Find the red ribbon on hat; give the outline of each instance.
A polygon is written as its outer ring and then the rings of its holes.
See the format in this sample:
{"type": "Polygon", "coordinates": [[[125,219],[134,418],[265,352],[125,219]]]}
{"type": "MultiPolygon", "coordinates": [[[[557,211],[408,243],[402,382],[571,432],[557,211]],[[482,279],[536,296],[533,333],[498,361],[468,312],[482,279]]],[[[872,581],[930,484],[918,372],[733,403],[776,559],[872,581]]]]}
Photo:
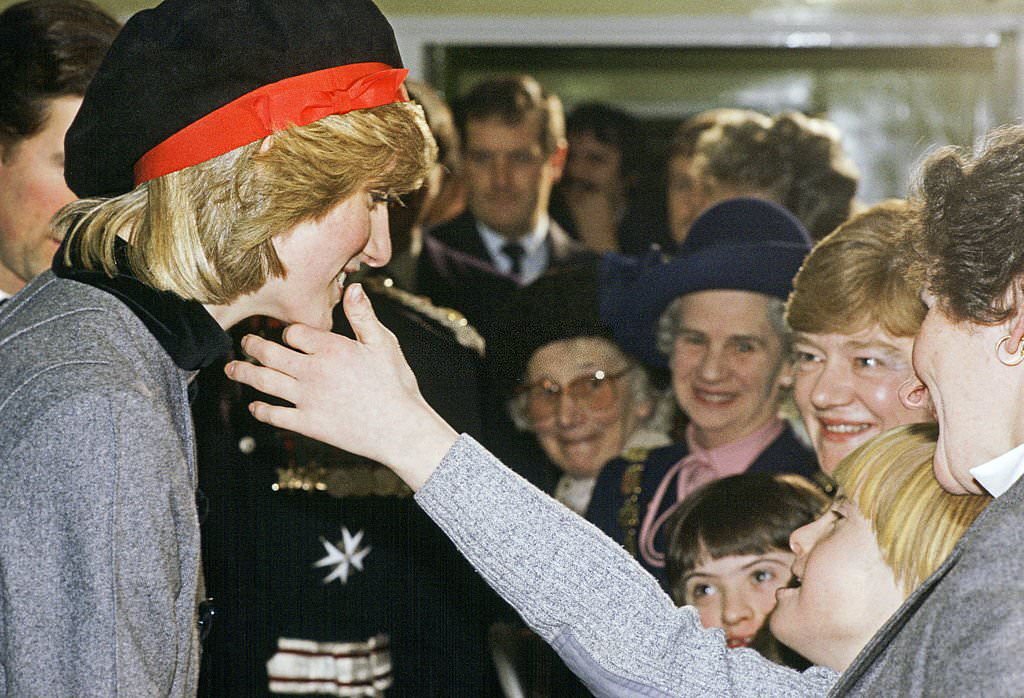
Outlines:
{"type": "Polygon", "coordinates": [[[409,101],[402,84],[409,71],[405,69],[396,69],[382,63],[359,63],[335,67],[291,77],[256,89],[207,114],[174,134],[144,154],[134,165],[134,177],[136,185],[208,160],[292,126],[304,126],[333,114],[341,114],[391,103],[409,101]]]}

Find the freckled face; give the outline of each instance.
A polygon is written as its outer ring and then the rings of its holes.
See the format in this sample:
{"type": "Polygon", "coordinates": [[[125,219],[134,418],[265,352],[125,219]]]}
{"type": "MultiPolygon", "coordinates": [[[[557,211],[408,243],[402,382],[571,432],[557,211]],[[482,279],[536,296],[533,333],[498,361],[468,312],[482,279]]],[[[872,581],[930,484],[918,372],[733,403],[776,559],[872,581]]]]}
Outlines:
{"type": "Polygon", "coordinates": [[[844,670],[875,633],[903,602],[904,596],[892,571],[884,561],[871,527],[852,501],[840,495],[829,510],[817,520],[798,529],[791,534],[790,545],[797,557],[792,569],[797,583],[777,591],[778,603],[771,617],[770,628],[779,640],[816,664],[827,666],[839,672],[844,670]]]}
{"type": "Polygon", "coordinates": [[[696,608],[705,627],[716,627],[725,629],[728,647],[748,647],[776,604],[776,590],[786,585],[795,556],[789,551],[773,550],[767,553],[755,555],[735,555],[718,558],[702,558],[691,572],[685,576],[685,601],[696,608]]]}
{"type": "Polygon", "coordinates": [[[681,299],[682,313],[670,360],[673,387],[678,403],[691,420],[699,443],[706,448],[718,447],[749,435],[769,422],[777,414],[780,384],[788,378],[783,371],[782,341],[768,319],[769,297],[757,293],[731,290],[711,290],[688,294],[681,299]]]}
{"type": "Polygon", "coordinates": [[[367,192],[360,191],[339,203],[319,220],[304,222],[273,238],[274,247],[285,269],[285,277],[270,279],[258,293],[260,312],[288,323],[299,322],[323,329],[330,329],[332,325],[332,312],[342,295],[343,273],[358,271],[361,261],[373,266],[383,266],[390,258],[390,246],[387,207],[367,192]]]}
{"type": "Polygon", "coordinates": [[[7,151],[0,151],[0,289],[8,293],[16,292],[35,276],[50,267],[54,255],[61,241],[48,223],[59,209],[76,198],[64,181],[64,136],[82,101],[81,97],[68,96],[48,100],[48,116],[41,131],[19,142],[7,151]]]}
{"type": "Polygon", "coordinates": [[[860,445],[887,430],[902,425],[932,420],[931,410],[926,406],[912,410],[901,403],[898,393],[900,386],[914,375],[911,361],[914,339],[905,337],[894,337],[876,325],[864,331],[849,335],[833,333],[799,333],[794,337],[795,373],[794,397],[822,468],[827,473],[831,473],[842,459],[860,445]]]}

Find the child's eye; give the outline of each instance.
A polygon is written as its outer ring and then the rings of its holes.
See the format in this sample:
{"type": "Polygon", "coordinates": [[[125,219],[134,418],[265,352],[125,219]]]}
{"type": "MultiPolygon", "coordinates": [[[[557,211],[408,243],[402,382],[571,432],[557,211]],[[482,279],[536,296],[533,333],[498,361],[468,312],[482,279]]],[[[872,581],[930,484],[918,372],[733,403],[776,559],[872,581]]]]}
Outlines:
{"type": "Polygon", "coordinates": [[[875,368],[881,366],[882,364],[881,360],[875,357],[859,357],[855,359],[856,366],[864,368],[875,368]]]}
{"type": "Polygon", "coordinates": [[[775,575],[772,571],[765,569],[759,569],[752,572],[751,576],[755,583],[762,584],[771,581],[775,579],[775,575]]]}
{"type": "Polygon", "coordinates": [[[714,587],[707,584],[696,584],[691,587],[689,594],[690,598],[695,600],[709,596],[714,594],[714,587]]]}

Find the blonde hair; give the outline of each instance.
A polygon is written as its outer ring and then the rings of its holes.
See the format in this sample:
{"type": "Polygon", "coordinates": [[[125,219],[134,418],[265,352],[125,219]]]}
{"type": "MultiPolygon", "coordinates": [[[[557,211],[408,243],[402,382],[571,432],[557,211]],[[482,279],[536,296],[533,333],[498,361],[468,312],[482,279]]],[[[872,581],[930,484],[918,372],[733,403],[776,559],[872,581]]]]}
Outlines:
{"type": "Polygon", "coordinates": [[[916,209],[905,200],[892,199],[877,204],[853,217],[815,245],[794,279],[794,289],[788,300],[786,318],[791,329],[796,332],[853,334],[876,325],[894,337],[915,337],[924,317],[924,308],[919,296],[919,288],[910,280],[897,255],[906,237],[919,228],[919,217],[916,209]]]}
{"type": "Polygon", "coordinates": [[[270,276],[283,276],[285,272],[270,240],[302,222],[320,219],[343,200],[367,188],[401,193],[417,189],[435,161],[436,148],[420,107],[411,103],[397,103],[326,117],[303,127],[292,127],[212,159],[150,181],[121,196],[108,199],[85,199],[63,209],[54,224],[72,237],[64,258],[67,263],[74,253],[85,267],[116,274],[114,244],[117,236],[129,240],[128,261],[132,273],[146,285],[204,303],[226,304],[261,287],[270,276]]]}
{"type": "Polygon", "coordinates": [[[833,474],[841,492],[854,502],[861,513],[871,524],[884,560],[892,570],[904,593],[908,595],[941,565],[962,535],[993,498],[987,495],[954,495],[942,489],[931,470],[938,430],[936,424],[920,423],[893,429],[864,444],[842,460],[833,474]]]}

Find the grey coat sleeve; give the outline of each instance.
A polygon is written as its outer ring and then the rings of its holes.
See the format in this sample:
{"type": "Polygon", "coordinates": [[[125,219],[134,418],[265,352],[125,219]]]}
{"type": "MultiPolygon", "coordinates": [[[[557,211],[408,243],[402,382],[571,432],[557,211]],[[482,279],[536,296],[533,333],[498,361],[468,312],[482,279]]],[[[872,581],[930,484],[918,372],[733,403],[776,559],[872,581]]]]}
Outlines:
{"type": "Polygon", "coordinates": [[[0,571],[0,651],[6,691],[13,696],[136,696],[183,695],[194,689],[178,684],[182,675],[191,677],[196,667],[195,642],[190,641],[197,580],[181,578],[198,565],[197,541],[181,532],[198,531],[192,485],[182,447],[167,412],[142,389],[113,391],[94,389],[72,395],[39,395],[26,429],[0,457],[5,489],[0,517],[0,546],[5,563],[0,571]],[[181,565],[182,555],[196,556],[194,563],[181,565]]]}
{"type": "Polygon", "coordinates": [[[560,655],[597,696],[824,696],[837,674],[819,666],[802,673],[777,665],[750,649],[727,650],[721,630],[704,630],[692,608],[676,608],[654,579],[625,552],[600,531],[511,472],[468,436],[461,436],[415,499],[482,575],[560,655]]]}

